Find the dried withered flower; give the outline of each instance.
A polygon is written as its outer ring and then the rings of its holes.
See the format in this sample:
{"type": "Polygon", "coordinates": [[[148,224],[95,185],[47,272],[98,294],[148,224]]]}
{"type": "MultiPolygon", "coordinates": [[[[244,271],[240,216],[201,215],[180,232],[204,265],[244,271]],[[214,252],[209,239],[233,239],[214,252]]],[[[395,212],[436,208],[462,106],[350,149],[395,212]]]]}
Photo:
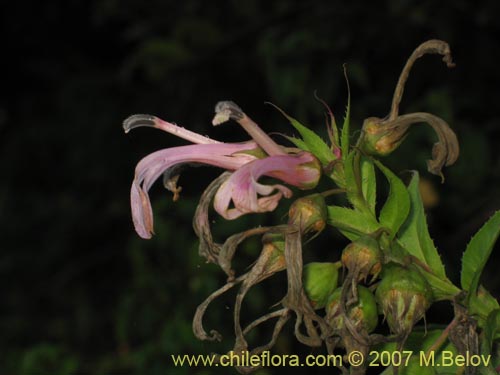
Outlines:
{"type": "Polygon", "coordinates": [[[444,120],[432,114],[421,112],[399,115],[399,107],[408,75],[415,61],[426,54],[439,54],[444,56],[443,60],[449,67],[453,67],[450,48],[446,42],[439,40],[430,40],[417,47],[408,60],[400,76],[394,93],[390,113],[384,118],[371,117],[364,120],[362,131],[362,135],[359,140],[358,147],[366,153],[371,155],[384,156],[393,152],[401,143],[404,139],[410,126],[419,123],[427,123],[433,128],[438,137],[438,142],[434,144],[432,151],[432,159],[427,162],[428,169],[430,173],[441,176],[443,180],[442,167],[451,165],[457,160],[459,153],[459,146],[457,138],[454,132],[444,120]]]}

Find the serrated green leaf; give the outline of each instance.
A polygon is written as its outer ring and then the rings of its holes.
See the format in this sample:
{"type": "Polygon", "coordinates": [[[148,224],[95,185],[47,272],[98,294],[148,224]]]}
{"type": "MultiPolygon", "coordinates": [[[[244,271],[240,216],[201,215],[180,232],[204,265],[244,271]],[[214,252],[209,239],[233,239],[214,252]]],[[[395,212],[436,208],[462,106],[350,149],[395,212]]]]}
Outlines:
{"type": "Polygon", "coordinates": [[[301,139],[294,137],[284,136],[297,147],[305,151],[310,151],[305,142],[301,139]]]}
{"type": "Polygon", "coordinates": [[[490,313],[495,310],[500,308],[500,306],[498,302],[483,286],[479,286],[477,294],[473,298],[473,300],[469,307],[469,313],[477,318],[478,326],[482,328],[486,325],[486,320],[490,313]]]}
{"type": "Polygon", "coordinates": [[[349,152],[350,144],[350,91],[349,84],[347,80],[347,75],[346,78],[348,89],[348,100],[346,108],[346,111],[341,131],[341,145],[342,155],[344,159],[346,158],[349,152]]]}
{"type": "Polygon", "coordinates": [[[372,160],[363,156],[361,159],[361,169],[362,185],[363,195],[370,211],[375,215],[376,211],[376,180],[374,164],[372,160]]]}
{"type": "Polygon", "coordinates": [[[481,275],[495,243],[500,233],[500,211],[497,211],[483,226],[473,237],[467,246],[462,259],[461,284],[463,289],[469,292],[469,298],[473,298],[476,294],[478,288],[481,275]]]}
{"type": "Polygon", "coordinates": [[[360,237],[360,236],[372,233],[378,230],[380,226],[374,218],[359,211],[344,207],[334,206],[328,206],[328,223],[333,226],[339,229],[349,240],[353,241],[360,237]]]}
{"type": "Polygon", "coordinates": [[[379,217],[379,221],[381,225],[390,229],[391,230],[391,234],[390,238],[393,239],[400,228],[408,216],[410,209],[410,198],[405,185],[397,176],[380,162],[375,160],[374,162],[383,173],[389,182],[390,188],[388,197],[384,205],[381,210],[379,217]]]}
{"type": "Polygon", "coordinates": [[[446,279],[445,269],[439,254],[429,234],[423,205],[419,189],[419,173],[414,171],[412,179],[407,189],[409,194],[411,206],[409,214],[407,219],[402,226],[399,231],[398,237],[400,241],[409,253],[428,265],[435,275],[446,279]]]}
{"type": "MultiPolygon", "coordinates": [[[[294,128],[298,131],[301,136],[303,141],[303,145],[305,145],[310,152],[314,154],[323,165],[327,165],[336,158],[329,146],[325,142],[320,136],[313,131],[308,128],[292,117],[287,114],[277,106],[273,105],[276,108],[285,116],[294,128]]],[[[296,146],[303,149],[305,149],[302,146],[296,146]]]]}

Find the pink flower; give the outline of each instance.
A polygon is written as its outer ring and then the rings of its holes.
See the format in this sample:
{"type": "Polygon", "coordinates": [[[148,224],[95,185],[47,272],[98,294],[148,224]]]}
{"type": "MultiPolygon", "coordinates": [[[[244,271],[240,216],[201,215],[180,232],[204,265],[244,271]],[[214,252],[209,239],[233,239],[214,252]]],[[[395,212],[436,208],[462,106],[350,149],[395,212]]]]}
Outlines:
{"type": "Polygon", "coordinates": [[[223,217],[230,220],[251,212],[260,213],[274,210],[282,196],[289,198],[293,195],[291,190],[281,184],[265,185],[258,183],[258,179],[263,175],[277,178],[289,184],[303,189],[315,187],[319,178],[319,165],[316,159],[309,153],[304,152],[296,155],[278,155],[252,161],[240,167],[218,190],[214,199],[214,208],[223,217]],[[230,208],[231,199],[234,204],[234,208],[230,208]]]}
{"type": "Polygon", "coordinates": [[[290,198],[292,194],[290,189],[280,184],[262,185],[257,180],[264,175],[279,179],[290,185],[303,189],[315,188],[320,176],[320,164],[312,154],[305,152],[289,154],[266,134],[232,102],[221,102],[216,106],[215,126],[231,118],[235,120],[254,138],[255,142],[237,143],[223,143],[198,134],[150,115],[133,115],[125,120],[123,126],[126,132],[136,127],[145,126],[159,128],[196,144],[164,149],[148,155],[138,163],[131,189],[131,204],[133,221],[136,231],[142,238],[149,239],[153,232],[153,215],[148,192],[154,182],[162,175],[167,177],[166,187],[174,192],[174,200],[176,200],[180,191],[176,184],[178,176],[175,167],[185,163],[201,163],[235,171],[227,181],[218,190],[214,199],[214,209],[226,219],[234,219],[244,214],[255,212],[259,213],[273,211],[282,197],[290,198]]]}

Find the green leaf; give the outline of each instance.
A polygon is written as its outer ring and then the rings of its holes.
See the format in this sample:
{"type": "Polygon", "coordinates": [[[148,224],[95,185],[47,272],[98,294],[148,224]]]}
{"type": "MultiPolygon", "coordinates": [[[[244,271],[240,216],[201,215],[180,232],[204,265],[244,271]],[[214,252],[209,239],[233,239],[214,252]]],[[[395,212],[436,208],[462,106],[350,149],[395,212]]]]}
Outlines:
{"type": "Polygon", "coordinates": [[[379,221],[381,225],[388,228],[391,230],[391,234],[390,238],[393,239],[401,226],[408,216],[410,209],[410,198],[405,185],[393,172],[378,161],[374,160],[375,163],[389,181],[390,188],[388,197],[384,205],[381,210],[379,217],[379,221]]]}
{"type": "Polygon", "coordinates": [[[271,104],[283,114],[290,122],[294,128],[298,131],[302,138],[303,142],[295,143],[297,142],[297,138],[292,139],[288,138],[300,148],[305,150],[304,146],[312,153],[316,156],[323,165],[327,165],[336,158],[329,146],[325,142],[322,138],[313,131],[309,129],[298,121],[273,104],[271,104]]]}
{"type": "Polygon", "coordinates": [[[341,144],[342,156],[345,160],[349,152],[350,142],[350,88],[349,83],[345,69],[344,68],[344,72],[346,80],[348,92],[348,99],[343,123],[341,131],[341,144]]]}
{"type": "Polygon", "coordinates": [[[461,290],[445,277],[439,277],[432,273],[427,272],[421,268],[421,272],[428,282],[433,294],[434,301],[452,300],[461,293],[461,290]]]}
{"type": "Polygon", "coordinates": [[[491,312],[488,316],[487,321],[482,331],[480,347],[481,357],[485,359],[491,359],[487,366],[482,366],[481,374],[494,375],[498,374],[495,370],[491,361],[493,345],[496,333],[500,330],[500,309],[496,309],[491,312]]]}
{"type": "Polygon", "coordinates": [[[481,345],[481,351],[484,355],[483,349],[488,351],[487,355],[492,353],[491,352],[493,346],[493,342],[496,334],[500,329],[500,309],[493,310],[488,316],[487,322],[482,332],[483,334],[483,339],[481,345]]]}
{"type": "Polygon", "coordinates": [[[349,240],[354,241],[362,235],[370,234],[378,230],[380,226],[372,216],[349,208],[336,206],[328,206],[328,223],[333,226],[339,229],[349,240]]]}
{"type": "Polygon", "coordinates": [[[297,147],[305,151],[310,151],[308,147],[304,141],[302,139],[294,137],[284,136],[297,147]]]}
{"type": "Polygon", "coordinates": [[[500,211],[497,211],[483,226],[473,237],[467,246],[462,259],[461,284],[463,289],[469,292],[469,296],[475,296],[478,288],[480,279],[482,272],[491,253],[494,245],[500,233],[500,211]]]}
{"type": "Polygon", "coordinates": [[[408,187],[408,191],[411,205],[409,216],[401,228],[398,235],[399,240],[409,253],[428,265],[435,275],[444,278],[446,277],[445,270],[439,254],[429,234],[424,209],[419,190],[419,173],[414,171],[412,179],[408,187]]]}
{"type": "Polygon", "coordinates": [[[359,208],[362,203],[358,194],[358,188],[355,176],[354,169],[354,161],[355,157],[358,152],[357,150],[352,150],[346,157],[344,161],[344,175],[346,187],[346,195],[349,201],[355,208],[359,208]]]}
{"type": "Polygon", "coordinates": [[[375,211],[376,189],[376,181],[373,163],[370,159],[365,158],[360,154],[358,150],[352,150],[347,156],[344,162],[344,174],[347,198],[356,210],[372,215],[375,220],[376,218],[375,211]]]}
{"type": "Polygon", "coordinates": [[[374,164],[372,160],[363,156],[361,159],[361,169],[362,185],[363,195],[370,211],[375,215],[376,203],[376,180],[374,164]]]}
{"type": "Polygon", "coordinates": [[[487,318],[491,312],[497,309],[500,309],[500,306],[498,302],[483,286],[479,286],[477,294],[473,298],[473,303],[470,304],[469,309],[470,314],[476,317],[479,327],[485,327],[487,318]]]}

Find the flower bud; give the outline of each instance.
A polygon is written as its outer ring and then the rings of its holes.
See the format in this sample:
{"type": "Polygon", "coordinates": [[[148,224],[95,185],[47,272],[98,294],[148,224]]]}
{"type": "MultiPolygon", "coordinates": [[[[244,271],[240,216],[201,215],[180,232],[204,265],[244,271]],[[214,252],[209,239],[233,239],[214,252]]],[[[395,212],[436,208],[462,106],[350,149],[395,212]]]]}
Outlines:
{"type": "Polygon", "coordinates": [[[325,307],[328,298],[333,292],[336,289],[338,281],[338,271],[340,267],[340,263],[328,263],[314,262],[305,265],[303,269],[303,285],[307,296],[310,301],[313,308],[318,309],[325,307]]]}
{"type": "Polygon", "coordinates": [[[382,279],[376,290],[376,295],[377,301],[384,314],[391,331],[398,335],[402,335],[405,337],[410,333],[415,323],[421,319],[430,305],[432,300],[432,292],[425,278],[415,269],[408,269],[398,265],[393,264],[385,266],[382,279]]]}
{"type": "Polygon", "coordinates": [[[360,280],[366,279],[369,275],[373,275],[374,278],[380,273],[382,266],[381,262],[382,258],[381,252],[377,240],[370,236],[364,236],[359,238],[350,244],[343,250],[341,258],[342,263],[349,271],[355,275],[355,279],[360,280]]]}
{"type": "Polygon", "coordinates": [[[459,154],[459,145],[456,135],[446,122],[442,119],[429,113],[419,112],[404,115],[389,119],[383,119],[372,117],[365,119],[358,147],[364,152],[369,155],[378,156],[385,156],[393,152],[403,141],[411,125],[419,123],[427,123],[433,128],[438,137],[438,142],[433,145],[432,152],[432,159],[427,161],[427,167],[429,172],[442,177],[441,169],[445,166],[449,166],[455,163],[459,154]]]}
{"type": "Polygon", "coordinates": [[[320,232],[326,227],[327,213],[326,204],[324,198],[321,194],[315,194],[297,199],[291,206],[289,210],[289,224],[293,224],[298,226],[303,234],[311,232],[320,232]]]}
{"type": "MultiPolygon", "coordinates": [[[[365,332],[368,333],[374,331],[378,323],[378,315],[376,301],[374,296],[368,288],[358,285],[357,290],[358,299],[356,303],[347,308],[347,315],[354,325],[357,332],[367,331],[365,332]]],[[[344,327],[344,323],[340,308],[342,288],[337,288],[329,298],[326,307],[326,320],[332,328],[339,330],[344,327]]]]}
{"type": "Polygon", "coordinates": [[[382,119],[371,117],[364,120],[362,130],[363,134],[361,148],[367,155],[381,156],[385,156],[391,153],[400,145],[403,140],[408,127],[393,127],[383,123],[382,119]]]}

